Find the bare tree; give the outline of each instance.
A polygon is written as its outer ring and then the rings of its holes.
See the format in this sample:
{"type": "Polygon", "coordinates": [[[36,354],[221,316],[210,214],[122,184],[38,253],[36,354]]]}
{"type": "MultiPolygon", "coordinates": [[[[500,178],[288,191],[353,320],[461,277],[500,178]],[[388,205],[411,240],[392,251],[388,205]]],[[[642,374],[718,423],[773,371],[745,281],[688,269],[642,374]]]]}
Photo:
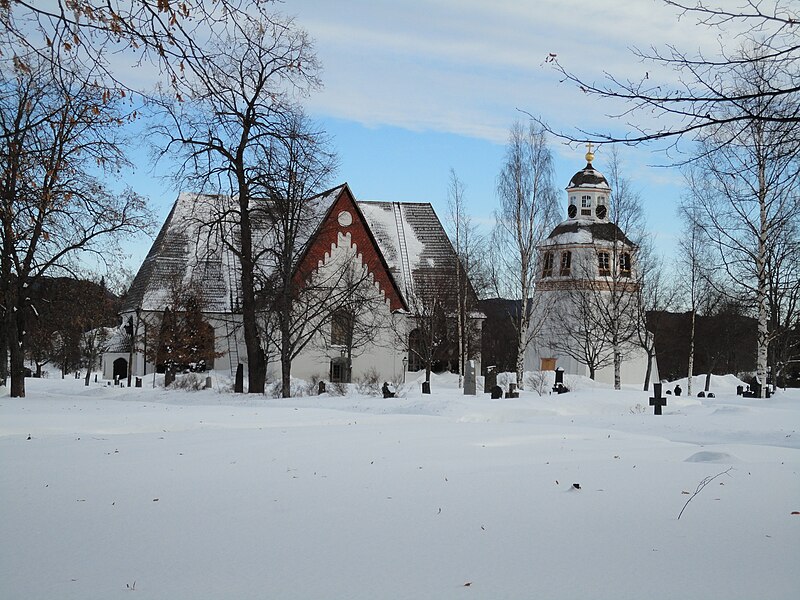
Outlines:
{"type": "MultiPolygon", "coordinates": [[[[725,273],[738,289],[747,291],[754,300],[758,324],[757,375],[763,385],[766,379],[770,341],[780,333],[770,326],[787,310],[794,312],[792,295],[797,293],[796,253],[800,203],[800,161],[796,153],[797,127],[779,120],[754,120],[732,129],[726,124],[706,131],[698,143],[697,159],[686,174],[691,193],[692,210],[687,213],[694,225],[702,230],[716,250],[725,273]],[[770,290],[774,293],[773,308],[775,314],[770,314],[770,290]]],[[[781,74],[767,69],[763,62],[748,63],[739,72],[738,84],[743,93],[769,83],[773,77],[779,78],[781,74]]],[[[780,114],[785,112],[778,102],[756,97],[738,111],[780,114]]]]}
{"type": "Polygon", "coordinates": [[[233,198],[234,202],[219,212],[218,221],[225,229],[222,242],[240,264],[241,311],[248,364],[248,392],[263,393],[266,376],[266,364],[257,315],[260,308],[257,297],[267,285],[271,286],[272,307],[281,315],[281,360],[287,395],[292,351],[289,347],[294,292],[294,270],[312,215],[307,200],[322,187],[335,168],[336,161],[324,135],[313,128],[294,100],[319,86],[318,66],[310,39],[290,20],[272,16],[269,20],[250,22],[229,36],[209,41],[209,50],[178,84],[184,101],[175,104],[169,91],[162,96],[161,107],[169,121],[156,129],[167,141],[165,153],[174,150],[183,158],[181,174],[199,188],[233,198]]]}
{"type": "Polygon", "coordinates": [[[538,247],[555,224],[557,199],[553,178],[553,161],[544,130],[532,123],[526,127],[517,122],[510,130],[505,162],[498,178],[497,187],[500,205],[495,214],[496,225],[493,234],[493,283],[498,297],[520,298],[521,302],[520,310],[513,318],[516,334],[517,360],[516,371],[518,386],[523,387],[523,371],[525,350],[540,333],[541,323],[531,319],[533,313],[545,308],[534,306],[539,302],[534,292],[536,276],[540,267],[538,247]]]}
{"type": "Polygon", "coordinates": [[[11,361],[11,396],[25,395],[23,364],[25,345],[25,322],[31,310],[26,289],[46,273],[72,274],[78,270],[77,261],[92,257],[101,265],[113,263],[122,253],[115,244],[123,237],[148,228],[150,220],[143,198],[129,190],[120,195],[113,193],[94,175],[98,169],[113,174],[125,161],[119,129],[124,115],[120,111],[120,100],[95,84],[93,74],[52,70],[49,63],[29,61],[11,66],[6,61],[0,65],[0,173],[0,211],[2,254],[0,261],[5,326],[11,361]]]}
{"type": "Polygon", "coordinates": [[[457,257],[454,267],[456,314],[455,328],[456,332],[459,381],[459,387],[463,387],[463,378],[467,362],[474,353],[478,334],[472,314],[478,311],[476,294],[472,283],[476,281],[483,282],[481,249],[483,242],[467,211],[465,199],[465,186],[451,168],[448,189],[448,212],[446,223],[450,239],[457,257]]]}
{"type": "Polygon", "coordinates": [[[622,78],[609,73],[599,82],[588,76],[579,75],[559,62],[555,52],[548,58],[565,82],[573,84],[583,93],[613,102],[622,102],[624,107],[614,116],[625,120],[630,132],[621,136],[609,133],[580,131],[576,134],[562,133],[563,137],[577,142],[590,138],[594,141],[636,143],[649,140],[670,139],[674,141],[723,126],[740,132],[754,123],[794,125],[795,141],[800,121],[800,46],[797,42],[797,27],[800,17],[796,4],[788,0],[750,0],[734,8],[704,1],[664,0],[665,4],[677,9],[679,17],[710,34],[717,34],[720,48],[717,55],[694,54],[671,45],[663,49],[633,50],[634,57],[643,64],[641,76],[633,79],[622,78]],[[748,66],[763,67],[775,74],[774,79],[758,79],[751,88],[744,89],[736,83],[742,70],[748,66]],[[659,79],[656,74],[662,71],[675,74],[675,83],[659,79]],[[739,52],[739,46],[761,49],[757,54],[739,52]]]}
{"type": "Polygon", "coordinates": [[[648,391],[656,352],[655,342],[663,327],[662,319],[665,312],[672,308],[676,293],[676,286],[668,284],[664,274],[662,261],[654,255],[652,245],[643,241],[639,247],[637,255],[636,294],[636,336],[633,341],[645,352],[647,359],[647,364],[643,386],[643,391],[648,391]]]}

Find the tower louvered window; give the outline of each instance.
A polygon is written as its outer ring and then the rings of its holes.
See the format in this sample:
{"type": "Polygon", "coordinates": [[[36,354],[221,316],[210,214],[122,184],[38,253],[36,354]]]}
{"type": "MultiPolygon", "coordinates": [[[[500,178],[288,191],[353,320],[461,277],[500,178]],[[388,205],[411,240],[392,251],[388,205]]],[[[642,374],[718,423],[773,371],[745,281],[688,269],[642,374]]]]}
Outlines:
{"type": "Polygon", "coordinates": [[[561,260],[560,273],[559,271],[560,276],[569,276],[571,272],[571,251],[564,251],[561,255],[561,260]]]}
{"type": "Polygon", "coordinates": [[[553,277],[554,257],[552,252],[545,252],[543,260],[543,266],[542,277],[553,277]]]}
{"type": "Polygon", "coordinates": [[[598,252],[598,267],[600,276],[609,276],[611,272],[610,269],[610,258],[608,252],[598,252]]]}

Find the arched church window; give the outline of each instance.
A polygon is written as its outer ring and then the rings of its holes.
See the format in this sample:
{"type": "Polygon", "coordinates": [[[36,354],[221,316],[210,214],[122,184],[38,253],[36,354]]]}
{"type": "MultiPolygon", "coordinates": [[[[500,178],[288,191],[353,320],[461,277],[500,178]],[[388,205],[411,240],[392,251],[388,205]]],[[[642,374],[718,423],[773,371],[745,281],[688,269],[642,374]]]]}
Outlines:
{"type": "Polygon", "coordinates": [[[411,331],[409,335],[408,371],[420,371],[423,367],[423,354],[424,344],[421,330],[418,328],[411,331]]]}
{"type": "Polygon", "coordinates": [[[598,268],[600,276],[610,276],[610,258],[608,252],[598,252],[598,268]]]}
{"type": "Polygon", "coordinates": [[[561,255],[560,276],[569,276],[571,272],[571,251],[564,251],[561,255]]]}
{"type": "Polygon", "coordinates": [[[620,272],[621,276],[626,277],[631,277],[631,257],[630,253],[623,253],[620,258],[620,272]]]}
{"type": "Polygon", "coordinates": [[[335,346],[348,346],[352,336],[353,324],[353,314],[349,311],[342,309],[334,312],[331,318],[331,344],[335,346]]]}
{"type": "Polygon", "coordinates": [[[543,266],[542,277],[553,277],[554,257],[552,252],[545,252],[543,260],[543,266]]]}

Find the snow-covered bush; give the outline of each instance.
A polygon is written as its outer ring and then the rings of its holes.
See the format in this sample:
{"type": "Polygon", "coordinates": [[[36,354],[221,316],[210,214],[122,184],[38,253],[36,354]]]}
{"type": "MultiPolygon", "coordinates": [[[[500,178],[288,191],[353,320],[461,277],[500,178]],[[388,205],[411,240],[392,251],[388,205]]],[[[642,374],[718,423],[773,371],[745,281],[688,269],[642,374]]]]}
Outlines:
{"type": "Polygon", "coordinates": [[[382,382],[380,378],[380,375],[375,368],[371,368],[360,377],[356,379],[356,388],[359,394],[362,395],[378,396],[382,395],[381,386],[382,388],[382,382]]]}

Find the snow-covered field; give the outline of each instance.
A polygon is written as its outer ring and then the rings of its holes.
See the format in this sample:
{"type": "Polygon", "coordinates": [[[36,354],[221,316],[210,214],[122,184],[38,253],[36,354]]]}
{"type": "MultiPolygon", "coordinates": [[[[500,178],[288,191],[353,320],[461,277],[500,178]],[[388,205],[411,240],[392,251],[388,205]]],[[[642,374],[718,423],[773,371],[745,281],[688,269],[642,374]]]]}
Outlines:
{"type": "Polygon", "coordinates": [[[662,417],[653,416],[647,393],[572,382],[577,391],[561,396],[524,392],[517,401],[461,396],[452,376],[433,378],[434,395],[424,398],[413,384],[402,398],[390,399],[349,395],[276,400],[223,393],[109,388],[73,380],[27,380],[27,399],[0,398],[0,597],[7,599],[226,598],[593,599],[796,599],[800,593],[800,464],[800,390],[789,390],[767,400],[737,398],[735,378],[714,379],[715,400],[670,396],[662,417]],[[725,472],[695,495],[701,480],[725,472]]]}

